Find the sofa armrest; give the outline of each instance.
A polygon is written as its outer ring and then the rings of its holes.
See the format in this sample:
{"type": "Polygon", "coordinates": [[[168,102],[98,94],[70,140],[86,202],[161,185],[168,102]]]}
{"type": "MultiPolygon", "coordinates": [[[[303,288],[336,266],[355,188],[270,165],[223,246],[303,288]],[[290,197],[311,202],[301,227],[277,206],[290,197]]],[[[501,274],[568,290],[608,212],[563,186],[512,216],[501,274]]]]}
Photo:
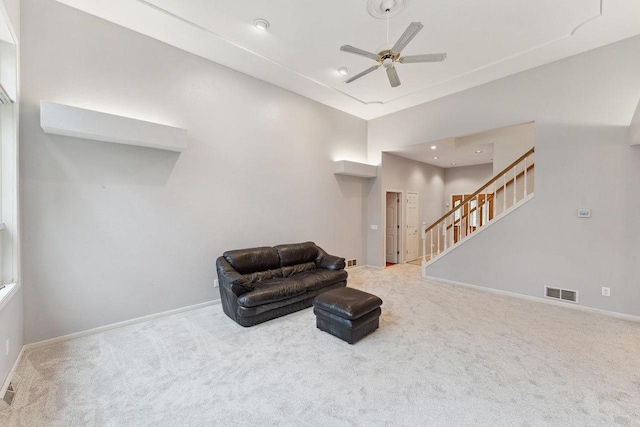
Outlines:
{"type": "Polygon", "coordinates": [[[343,270],[346,266],[344,258],[339,257],[328,254],[325,251],[318,247],[318,256],[315,261],[317,268],[325,269],[330,270],[343,270]]]}
{"type": "Polygon", "coordinates": [[[220,288],[221,286],[238,296],[250,291],[254,288],[254,285],[248,281],[245,277],[236,271],[224,257],[219,257],[216,262],[216,265],[220,288]]]}

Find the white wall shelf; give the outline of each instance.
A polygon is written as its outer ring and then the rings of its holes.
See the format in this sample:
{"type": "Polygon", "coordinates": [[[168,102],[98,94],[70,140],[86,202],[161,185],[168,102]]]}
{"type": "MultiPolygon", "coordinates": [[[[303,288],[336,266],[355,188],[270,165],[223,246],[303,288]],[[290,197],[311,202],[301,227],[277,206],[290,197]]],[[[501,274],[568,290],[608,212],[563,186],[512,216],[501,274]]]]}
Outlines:
{"type": "Polygon", "coordinates": [[[630,137],[630,145],[640,145],[640,102],[639,102],[634,115],[631,122],[629,131],[630,137]]]}
{"type": "Polygon", "coordinates": [[[369,178],[375,178],[377,175],[377,166],[361,163],[342,160],[340,161],[335,161],[334,164],[335,164],[334,173],[340,175],[354,176],[358,177],[369,178]]]}
{"type": "Polygon", "coordinates": [[[46,101],[40,101],[40,111],[41,127],[46,133],[123,144],[180,152],[187,148],[188,137],[185,129],[130,118],[46,101]]]}

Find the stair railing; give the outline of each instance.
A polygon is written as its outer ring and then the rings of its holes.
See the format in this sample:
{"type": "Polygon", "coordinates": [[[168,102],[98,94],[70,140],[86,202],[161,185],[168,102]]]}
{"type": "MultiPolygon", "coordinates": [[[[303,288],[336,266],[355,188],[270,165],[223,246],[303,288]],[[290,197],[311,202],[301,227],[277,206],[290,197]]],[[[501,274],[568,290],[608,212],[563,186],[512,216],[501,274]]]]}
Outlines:
{"type": "Polygon", "coordinates": [[[532,148],[490,180],[471,195],[467,197],[436,221],[430,227],[424,227],[422,235],[423,243],[423,262],[429,262],[446,250],[460,242],[513,207],[533,193],[534,153],[536,149],[532,148]]]}

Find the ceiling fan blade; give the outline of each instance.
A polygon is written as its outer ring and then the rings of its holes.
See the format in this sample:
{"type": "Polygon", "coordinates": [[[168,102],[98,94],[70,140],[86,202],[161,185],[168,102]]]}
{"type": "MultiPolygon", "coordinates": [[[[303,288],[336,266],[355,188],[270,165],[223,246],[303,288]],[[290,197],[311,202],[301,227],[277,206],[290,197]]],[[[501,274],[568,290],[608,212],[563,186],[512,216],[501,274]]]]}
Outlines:
{"type": "Polygon", "coordinates": [[[396,87],[401,85],[396,69],[393,66],[386,69],[387,75],[388,75],[389,81],[392,87],[396,87]]]}
{"type": "Polygon", "coordinates": [[[340,46],[340,50],[346,52],[351,53],[365,57],[376,61],[379,59],[378,55],[370,52],[365,51],[361,49],[348,45],[340,46]]]}
{"type": "Polygon", "coordinates": [[[439,53],[435,54],[430,54],[416,55],[401,57],[398,61],[401,63],[415,63],[436,62],[440,62],[444,61],[447,57],[446,53],[439,53]]]}
{"type": "Polygon", "coordinates": [[[381,65],[382,64],[378,64],[378,65],[373,66],[358,74],[346,80],[345,83],[349,83],[366,75],[378,69],[381,65]]]}
{"type": "Polygon", "coordinates": [[[421,22],[412,22],[408,27],[400,38],[396,43],[391,49],[393,52],[400,53],[418,33],[424,26],[421,22]]]}

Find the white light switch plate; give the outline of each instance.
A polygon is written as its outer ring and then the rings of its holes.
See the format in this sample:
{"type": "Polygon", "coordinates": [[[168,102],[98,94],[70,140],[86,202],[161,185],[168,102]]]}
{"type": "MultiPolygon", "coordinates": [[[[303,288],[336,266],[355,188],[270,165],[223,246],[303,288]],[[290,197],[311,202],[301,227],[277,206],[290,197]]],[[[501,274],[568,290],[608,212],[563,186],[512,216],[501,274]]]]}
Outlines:
{"type": "Polygon", "coordinates": [[[214,288],[220,287],[219,286],[219,281],[218,279],[214,279],[214,288]]]}
{"type": "Polygon", "coordinates": [[[578,217],[581,218],[589,218],[591,217],[591,213],[590,209],[579,209],[578,212],[578,217]]]}
{"type": "Polygon", "coordinates": [[[370,225],[370,229],[373,230],[378,230],[378,226],[376,225],[370,225]]]}

